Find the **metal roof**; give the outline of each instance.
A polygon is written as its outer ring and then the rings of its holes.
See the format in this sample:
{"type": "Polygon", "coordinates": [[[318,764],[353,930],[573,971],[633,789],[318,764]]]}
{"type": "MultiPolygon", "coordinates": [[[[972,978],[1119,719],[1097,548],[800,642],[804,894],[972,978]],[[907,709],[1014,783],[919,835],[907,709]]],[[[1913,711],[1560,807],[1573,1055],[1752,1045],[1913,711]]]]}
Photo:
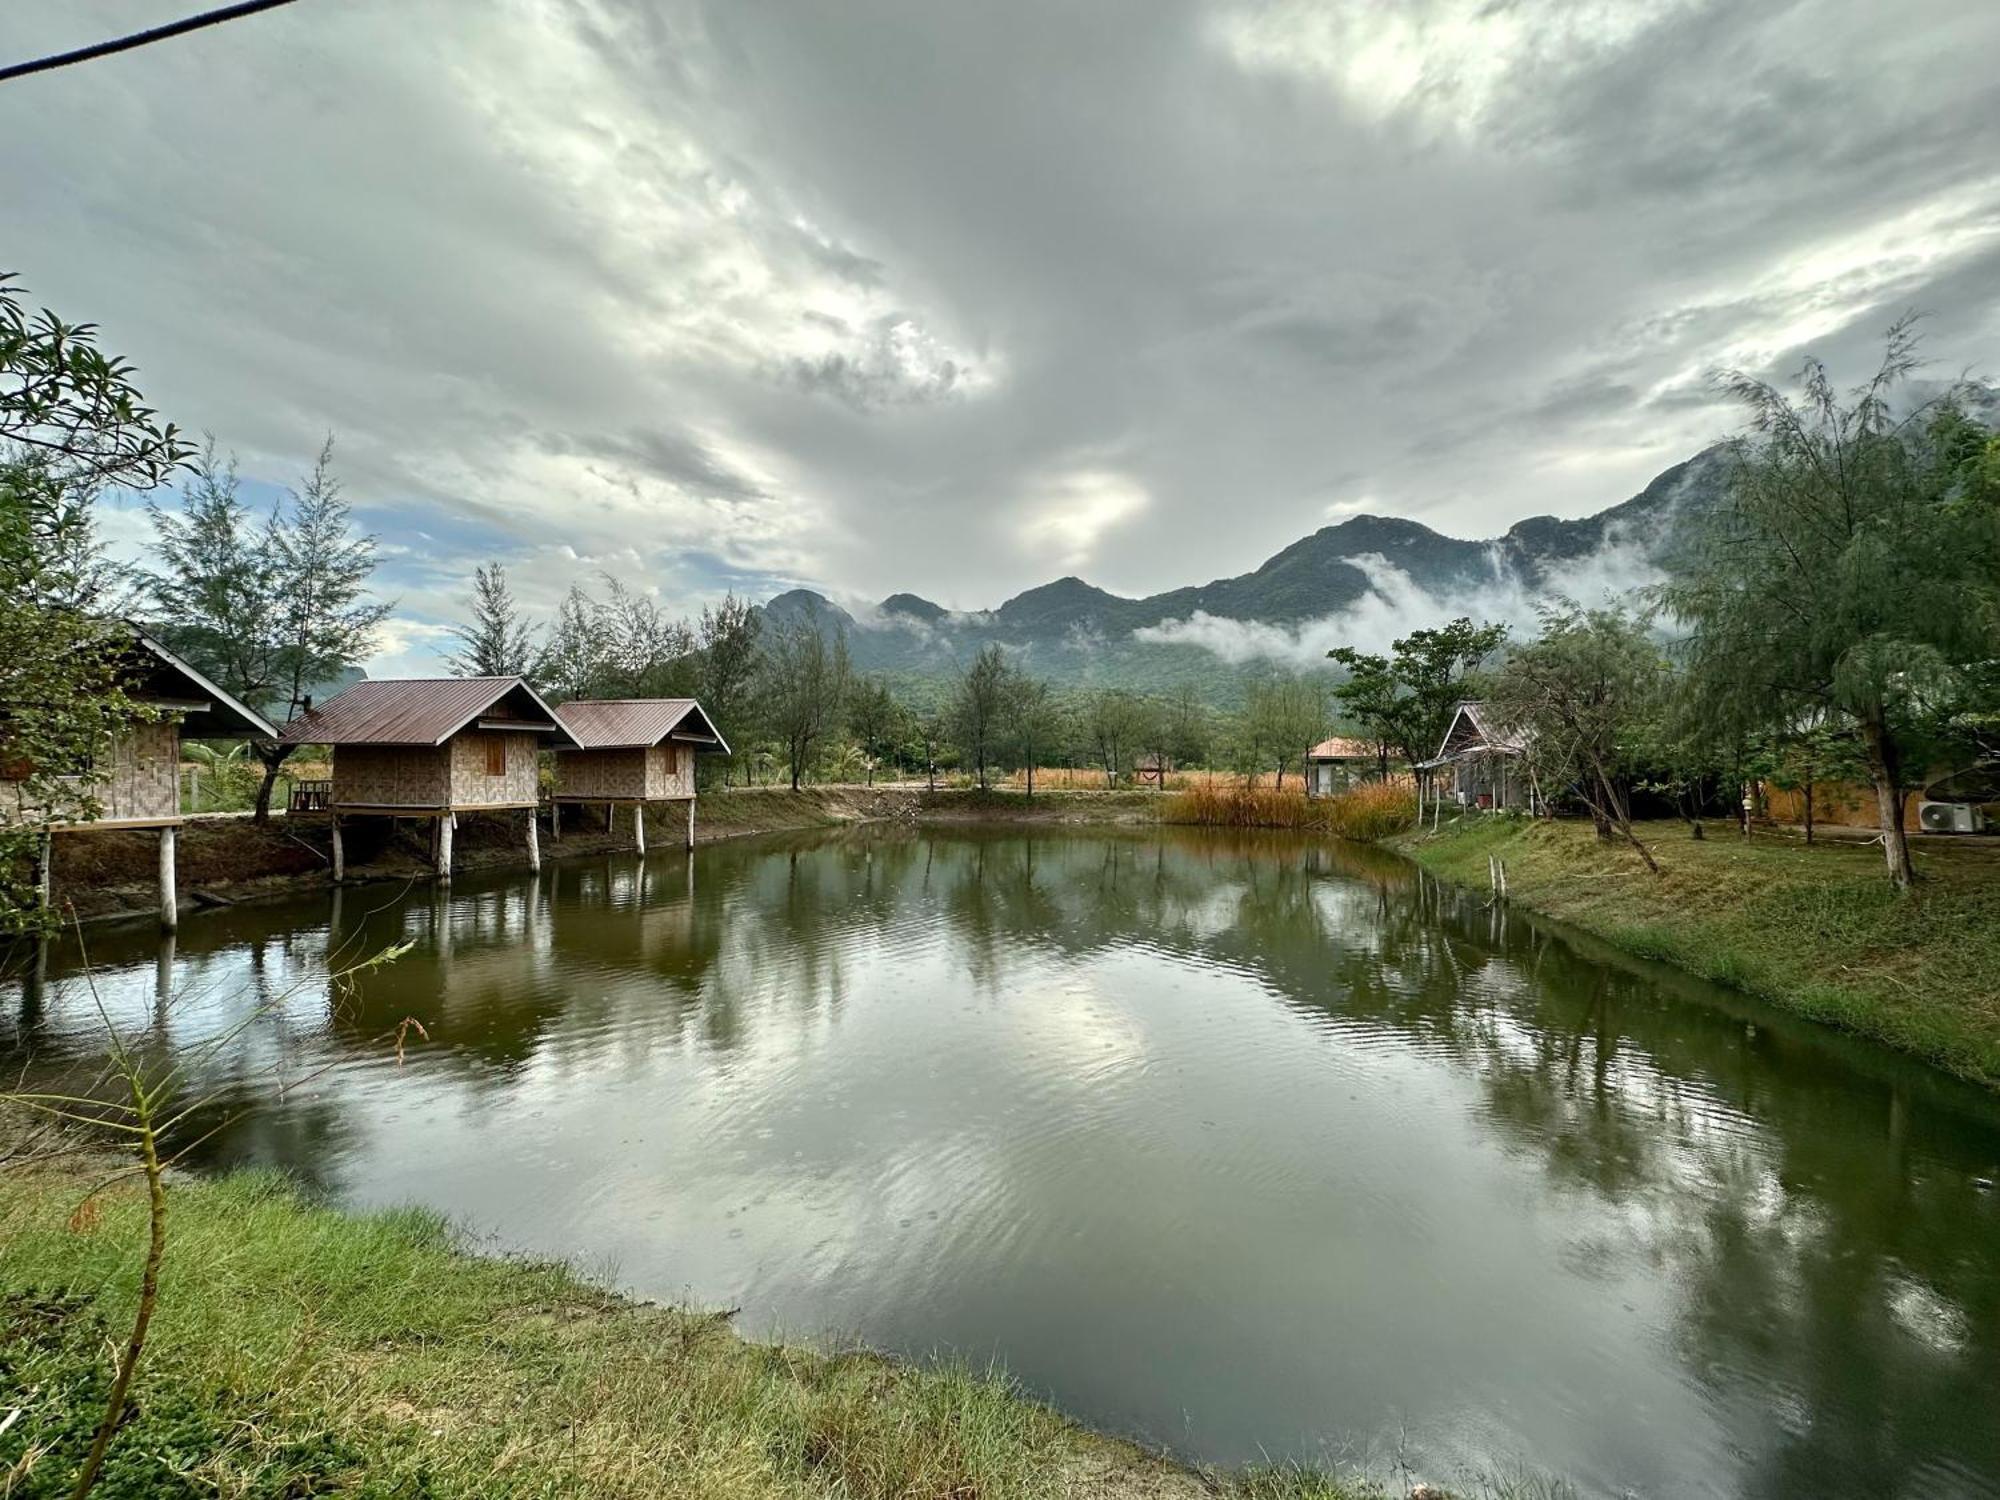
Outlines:
{"type": "Polygon", "coordinates": [[[689,698],[657,698],[651,699],[571,700],[554,711],[581,749],[641,748],[654,746],[673,734],[692,740],[712,739],[722,754],[732,753],[697,701],[689,698]]]}
{"type": "Polygon", "coordinates": [[[1458,704],[1434,761],[1424,764],[1434,765],[1468,752],[1525,753],[1526,745],[1523,736],[1504,729],[1493,720],[1489,707],[1483,701],[1469,700],[1458,704]],[[1454,752],[1451,748],[1461,718],[1471,726],[1475,737],[1472,743],[1454,752]]]}
{"type": "Polygon", "coordinates": [[[277,740],[279,731],[268,719],[216,684],[134,622],[127,621],[137,646],[152,657],[156,663],[195,688],[199,695],[209,700],[209,708],[197,711],[198,719],[181,721],[181,732],[191,738],[223,737],[241,734],[277,740]]]}
{"type": "Polygon", "coordinates": [[[522,677],[508,676],[363,681],[355,684],[294,720],[283,733],[285,743],[440,745],[496,705],[511,700],[514,711],[507,718],[534,718],[553,726],[548,732],[563,740],[571,738],[556,715],[522,677]]]}
{"type": "Polygon", "coordinates": [[[1307,760],[1378,759],[1378,748],[1374,742],[1352,737],[1333,736],[1315,745],[1307,752],[1307,760]]]}

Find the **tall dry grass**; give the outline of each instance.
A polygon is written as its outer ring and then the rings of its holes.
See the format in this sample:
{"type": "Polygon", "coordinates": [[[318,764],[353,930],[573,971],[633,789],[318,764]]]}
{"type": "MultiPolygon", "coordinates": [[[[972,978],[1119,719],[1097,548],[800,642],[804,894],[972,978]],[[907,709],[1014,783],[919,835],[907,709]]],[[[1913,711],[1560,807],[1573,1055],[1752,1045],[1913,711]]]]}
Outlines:
{"type": "MultiPolygon", "coordinates": [[[[1043,766],[1034,770],[1035,789],[1097,791],[1107,790],[1107,779],[1101,766],[1043,766]]],[[[1174,769],[1166,775],[1165,791],[1184,791],[1206,788],[1225,788],[1245,785],[1245,776],[1237,771],[1198,769],[1174,769]]],[[[1128,769],[1118,777],[1116,788],[1158,790],[1157,782],[1140,778],[1128,769]]],[[[1010,790],[1025,790],[1026,774],[1021,768],[994,778],[994,785],[1010,790]]],[[[1248,777],[1248,785],[1269,790],[1277,787],[1276,773],[1262,770],[1248,777]]],[[[1302,773],[1295,768],[1284,773],[1283,790],[1290,791],[1303,786],[1302,773]]]]}
{"type": "Polygon", "coordinates": [[[1334,795],[1309,798],[1300,791],[1208,781],[1173,795],[1161,815],[1164,822],[1221,827],[1298,829],[1364,841],[1382,838],[1412,825],[1416,809],[1414,792],[1407,785],[1391,782],[1367,782],[1334,795]]]}

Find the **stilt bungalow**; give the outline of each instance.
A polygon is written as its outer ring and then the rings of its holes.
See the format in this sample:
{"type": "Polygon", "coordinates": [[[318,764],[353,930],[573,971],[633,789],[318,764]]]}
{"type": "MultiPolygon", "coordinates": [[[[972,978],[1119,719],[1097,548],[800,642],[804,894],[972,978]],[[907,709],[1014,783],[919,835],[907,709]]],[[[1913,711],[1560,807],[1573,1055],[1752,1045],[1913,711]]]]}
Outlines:
{"type": "Polygon", "coordinates": [[[454,830],[461,813],[523,812],[529,867],[540,868],[535,815],[539,800],[539,751],[546,744],[574,748],[574,740],[542,698],[520,676],[363,681],[294,719],[282,735],[286,744],[327,744],[332,750],[332,776],[323,801],[331,820],[334,879],[345,878],[342,820],[363,817],[430,819],[433,830],[433,858],[439,881],[450,880],[454,830]]]}
{"type": "MultiPolygon", "coordinates": [[[[159,716],[130,726],[102,748],[74,779],[98,806],[94,817],[49,824],[49,835],[96,830],[159,830],[160,921],[167,932],[177,927],[177,831],[185,821],[180,808],[179,745],[182,738],[278,738],[277,728],[255,710],[229,694],[137,625],[128,625],[129,638],[121,665],[121,689],[131,701],[155,711],[159,716]]],[[[34,816],[36,810],[24,805],[24,785],[32,768],[5,754],[0,746],[0,819],[34,816]]],[[[46,839],[39,862],[40,893],[47,900],[53,860],[53,839],[46,839]]],[[[0,708],[0,729],[4,728],[4,708],[0,708]]]]}
{"type": "Polygon", "coordinates": [[[1416,767],[1433,797],[1480,810],[1534,810],[1534,790],[1525,768],[1526,743],[1497,725],[1485,703],[1473,701],[1459,703],[1436,756],[1416,767]]]}
{"type": "Polygon", "coordinates": [[[635,845],[641,854],[645,849],[645,815],[648,804],[664,804],[670,811],[685,813],[685,847],[693,847],[696,788],[694,757],[701,753],[730,754],[729,748],[697,701],[688,699],[570,700],[555,710],[572,742],[557,748],[551,819],[552,833],[559,837],[562,806],[601,805],[609,828],[617,807],[630,807],[635,845]]]}

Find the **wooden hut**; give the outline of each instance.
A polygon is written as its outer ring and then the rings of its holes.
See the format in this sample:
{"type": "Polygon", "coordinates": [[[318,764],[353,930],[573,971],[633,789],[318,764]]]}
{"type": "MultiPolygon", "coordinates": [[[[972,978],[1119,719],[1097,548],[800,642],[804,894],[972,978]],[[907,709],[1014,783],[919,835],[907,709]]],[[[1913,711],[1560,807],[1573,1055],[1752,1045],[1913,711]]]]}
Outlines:
{"type": "Polygon", "coordinates": [[[283,733],[287,744],[326,744],[332,749],[332,777],[324,801],[331,820],[335,880],[345,876],[341,820],[359,816],[429,819],[434,827],[434,864],[440,881],[450,880],[453,835],[460,813],[526,811],[526,844],[531,869],[540,869],[535,814],[539,799],[538,752],[544,744],[574,745],[569,733],[541,697],[519,676],[365,681],[354,685],[293,721],[283,733]]]}
{"type": "MultiPolygon", "coordinates": [[[[120,664],[120,687],[130,701],[156,711],[159,717],[131,725],[105,745],[76,779],[98,805],[96,817],[50,824],[49,834],[97,830],[159,830],[160,923],[169,932],[177,925],[177,831],[185,821],[180,808],[179,745],[183,738],[277,737],[278,730],[258,712],[228,693],[137,625],[128,625],[129,639],[120,664]]],[[[34,810],[23,805],[23,784],[31,768],[0,755],[0,818],[31,816],[34,810]]],[[[42,895],[47,898],[54,848],[46,842],[39,864],[42,895]]]]}
{"type": "Polygon", "coordinates": [[[1334,736],[1317,743],[1307,753],[1305,759],[1308,793],[1314,795],[1329,795],[1343,790],[1359,782],[1383,775],[1384,759],[1376,742],[1352,737],[1334,736]]]}
{"type": "Polygon", "coordinates": [[[1458,704],[1436,756],[1416,767],[1437,798],[1452,798],[1462,806],[1486,810],[1533,809],[1534,792],[1524,764],[1527,746],[1521,738],[1499,727],[1485,703],[1470,701],[1458,704]]]}
{"type": "Polygon", "coordinates": [[[617,807],[630,807],[636,848],[645,852],[645,810],[649,804],[685,805],[685,846],[693,847],[696,787],[694,757],[700,753],[730,754],[729,748],[697,701],[690,699],[570,700],[556,710],[573,744],[558,747],[552,806],[552,831],[558,833],[562,805],[602,805],[608,828],[617,807]]]}

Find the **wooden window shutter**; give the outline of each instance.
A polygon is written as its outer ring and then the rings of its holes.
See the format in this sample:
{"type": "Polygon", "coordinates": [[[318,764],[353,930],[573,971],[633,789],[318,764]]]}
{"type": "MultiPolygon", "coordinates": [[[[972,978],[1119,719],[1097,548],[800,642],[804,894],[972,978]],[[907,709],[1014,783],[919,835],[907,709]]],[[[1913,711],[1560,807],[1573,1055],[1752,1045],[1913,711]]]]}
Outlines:
{"type": "Polygon", "coordinates": [[[507,745],[505,737],[500,735],[490,735],[487,739],[485,747],[486,772],[487,776],[505,776],[507,768],[507,745]]]}

